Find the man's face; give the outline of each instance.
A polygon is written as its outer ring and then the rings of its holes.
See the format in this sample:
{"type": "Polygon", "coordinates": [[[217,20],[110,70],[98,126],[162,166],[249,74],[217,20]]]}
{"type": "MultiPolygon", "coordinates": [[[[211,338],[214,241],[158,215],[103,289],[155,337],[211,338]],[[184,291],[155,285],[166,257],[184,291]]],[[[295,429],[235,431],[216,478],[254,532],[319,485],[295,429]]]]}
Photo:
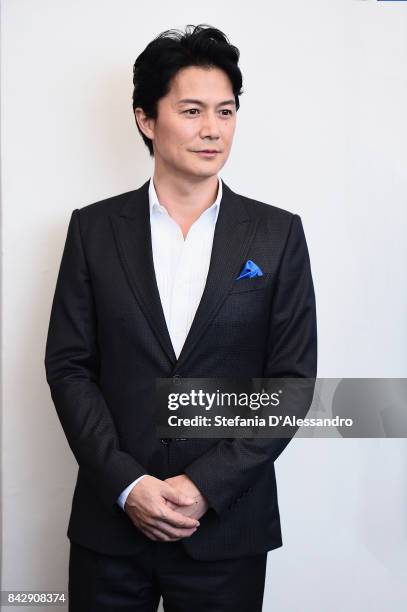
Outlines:
{"type": "Polygon", "coordinates": [[[155,163],[170,172],[179,176],[198,177],[208,177],[217,174],[226,162],[230,152],[236,124],[236,109],[232,86],[226,73],[218,68],[205,68],[190,66],[177,72],[171,83],[170,89],[167,95],[158,101],[158,116],[156,120],[150,120],[155,159],[155,163]],[[198,152],[205,150],[216,150],[215,154],[206,156],[198,152]]]}

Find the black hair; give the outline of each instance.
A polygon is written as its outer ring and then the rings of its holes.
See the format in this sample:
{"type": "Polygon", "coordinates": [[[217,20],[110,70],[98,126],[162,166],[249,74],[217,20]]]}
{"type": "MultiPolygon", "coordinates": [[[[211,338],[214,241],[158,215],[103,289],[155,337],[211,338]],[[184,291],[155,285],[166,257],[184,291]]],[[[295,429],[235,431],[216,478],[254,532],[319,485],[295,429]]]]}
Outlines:
{"type": "MultiPolygon", "coordinates": [[[[157,119],[157,101],[168,93],[171,80],[179,70],[188,66],[217,67],[223,70],[229,78],[232,86],[237,111],[239,107],[238,96],[242,94],[242,76],[238,63],[240,55],[239,49],[230,43],[226,35],[218,29],[206,24],[195,25],[187,25],[185,31],[174,29],[164,31],[151,41],[144,50],[137,58],[133,67],[133,114],[136,107],[141,107],[148,118],[157,119]]],[[[137,127],[152,157],[154,156],[152,141],[141,131],[136,120],[137,127]]]]}

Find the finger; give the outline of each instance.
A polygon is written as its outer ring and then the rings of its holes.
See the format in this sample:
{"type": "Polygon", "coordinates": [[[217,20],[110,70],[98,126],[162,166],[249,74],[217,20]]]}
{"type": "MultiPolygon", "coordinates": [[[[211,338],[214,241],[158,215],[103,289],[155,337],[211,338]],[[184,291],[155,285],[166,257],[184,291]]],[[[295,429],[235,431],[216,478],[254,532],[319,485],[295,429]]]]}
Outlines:
{"type": "Polygon", "coordinates": [[[169,522],[164,515],[159,515],[155,516],[151,516],[145,517],[143,526],[149,529],[158,529],[165,531],[166,534],[175,534],[176,531],[178,535],[183,535],[184,533],[193,531],[197,529],[197,525],[193,525],[183,526],[175,525],[169,522]]]}
{"type": "Polygon", "coordinates": [[[170,541],[172,538],[157,528],[149,526],[150,527],[143,528],[142,530],[144,534],[145,535],[150,539],[154,541],[170,541]]]}
{"type": "Polygon", "coordinates": [[[169,500],[178,505],[185,506],[191,505],[195,503],[194,497],[185,495],[174,488],[168,483],[165,483],[166,485],[162,492],[164,498],[169,500]]]}
{"type": "Polygon", "coordinates": [[[200,525],[199,521],[191,517],[189,517],[169,508],[168,505],[163,505],[162,511],[159,515],[154,517],[155,518],[163,521],[174,527],[180,528],[189,528],[196,527],[200,525]]]}
{"type": "Polygon", "coordinates": [[[170,509],[175,509],[177,507],[176,504],[175,504],[169,500],[165,499],[164,500],[166,504],[167,504],[170,509]]]}
{"type": "Polygon", "coordinates": [[[178,537],[170,536],[159,529],[158,528],[150,527],[148,531],[151,534],[152,538],[156,541],[161,541],[165,542],[174,541],[181,539],[182,538],[178,537]]]}
{"type": "Polygon", "coordinates": [[[155,525],[149,528],[157,529],[166,535],[172,538],[179,538],[188,537],[192,535],[197,529],[196,527],[192,528],[182,529],[174,528],[162,521],[158,520],[153,524],[155,525]]]}
{"type": "Polygon", "coordinates": [[[143,529],[141,530],[144,535],[151,540],[156,541],[157,541],[157,537],[148,529],[143,529]]]}

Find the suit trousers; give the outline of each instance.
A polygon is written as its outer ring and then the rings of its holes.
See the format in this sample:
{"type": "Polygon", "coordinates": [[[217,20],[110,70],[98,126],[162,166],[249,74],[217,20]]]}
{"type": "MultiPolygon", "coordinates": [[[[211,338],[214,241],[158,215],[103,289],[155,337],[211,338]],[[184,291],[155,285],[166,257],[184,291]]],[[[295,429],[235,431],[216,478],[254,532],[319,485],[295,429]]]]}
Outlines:
{"type": "Polygon", "coordinates": [[[122,556],[105,555],[79,545],[71,541],[69,563],[69,612],[156,612],[162,595],[164,612],[258,612],[262,610],[267,558],[267,552],[252,556],[226,560],[204,561],[192,559],[186,552],[180,540],[171,542],[150,541],[142,554],[122,556]]]}

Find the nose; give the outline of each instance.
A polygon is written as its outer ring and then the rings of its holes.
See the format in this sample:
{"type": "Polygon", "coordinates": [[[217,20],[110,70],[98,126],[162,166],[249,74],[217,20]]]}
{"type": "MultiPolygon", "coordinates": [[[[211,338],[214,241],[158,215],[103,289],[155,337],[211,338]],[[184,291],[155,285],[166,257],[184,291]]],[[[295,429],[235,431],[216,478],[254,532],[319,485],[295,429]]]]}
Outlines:
{"type": "Polygon", "coordinates": [[[219,131],[218,122],[216,117],[214,113],[207,112],[203,116],[200,131],[201,138],[205,138],[218,139],[220,135],[219,136],[219,131]]]}

